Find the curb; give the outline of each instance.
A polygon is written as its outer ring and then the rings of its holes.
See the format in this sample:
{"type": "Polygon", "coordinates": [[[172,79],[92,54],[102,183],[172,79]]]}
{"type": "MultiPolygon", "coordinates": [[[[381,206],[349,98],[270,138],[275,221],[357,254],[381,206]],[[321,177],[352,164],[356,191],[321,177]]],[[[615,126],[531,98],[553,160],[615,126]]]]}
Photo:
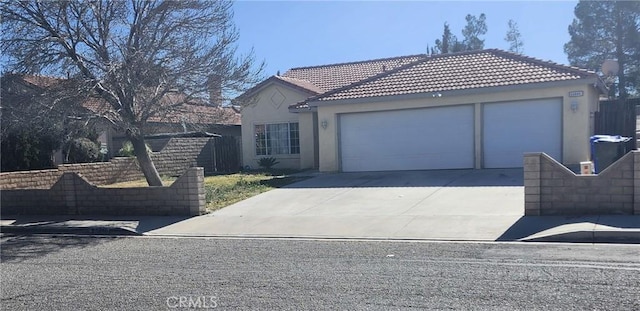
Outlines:
{"type": "MultiPolygon", "coordinates": [[[[200,235],[178,234],[145,234],[126,227],[100,226],[71,227],[63,226],[23,225],[5,225],[0,227],[0,233],[5,234],[63,234],[78,235],[101,236],[115,236],[184,237],[239,238],[246,238],[277,239],[288,238],[311,239],[334,240],[369,240],[398,241],[413,241],[432,240],[426,239],[387,238],[323,237],[299,236],[300,237],[286,236],[262,236],[240,235],[200,235]]],[[[544,235],[535,235],[524,238],[512,240],[490,241],[482,241],[485,242],[520,242],[591,243],[634,244],[640,244],[640,230],[620,230],[616,231],[594,230],[578,231],[544,235]]],[[[437,239],[433,241],[448,242],[459,242],[468,240],[442,239],[437,239]]],[[[476,242],[480,241],[471,240],[476,242]]]]}
{"type": "Polygon", "coordinates": [[[131,229],[119,227],[98,226],[88,227],[74,227],[52,226],[14,226],[12,225],[8,226],[0,226],[0,233],[7,234],[63,234],[86,235],[96,235],[119,236],[142,236],[142,234],[131,229]]]}
{"type": "Polygon", "coordinates": [[[640,230],[605,231],[596,230],[594,231],[578,231],[554,234],[543,236],[534,236],[521,239],[517,241],[528,242],[552,242],[575,243],[603,243],[626,244],[640,244],[640,230]]]}

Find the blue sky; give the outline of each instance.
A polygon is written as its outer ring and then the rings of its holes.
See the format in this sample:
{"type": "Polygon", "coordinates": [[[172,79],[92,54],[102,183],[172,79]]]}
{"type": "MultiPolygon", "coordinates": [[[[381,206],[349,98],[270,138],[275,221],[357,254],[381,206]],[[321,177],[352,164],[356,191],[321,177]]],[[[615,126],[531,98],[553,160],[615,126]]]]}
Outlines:
{"type": "Polygon", "coordinates": [[[569,64],[562,47],[569,39],[567,28],[574,18],[573,10],[578,1],[373,1],[239,1],[234,4],[234,19],[240,33],[239,52],[246,53],[253,47],[257,59],[267,61],[265,73],[268,77],[279,71],[283,73],[290,68],[425,53],[428,46],[433,46],[436,39],[441,37],[444,23],[448,22],[453,33],[461,40],[466,14],[478,15],[484,12],[487,17],[488,33],[484,36],[486,48],[497,48],[508,50],[509,45],[504,39],[509,18],[517,22],[523,39],[525,55],[565,64],[569,64]]]}

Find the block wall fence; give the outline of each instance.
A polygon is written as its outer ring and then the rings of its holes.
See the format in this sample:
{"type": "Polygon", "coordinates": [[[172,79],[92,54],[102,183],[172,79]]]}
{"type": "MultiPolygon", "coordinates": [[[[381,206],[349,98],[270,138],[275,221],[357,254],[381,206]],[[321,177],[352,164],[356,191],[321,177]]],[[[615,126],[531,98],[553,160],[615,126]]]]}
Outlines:
{"type": "MultiPolygon", "coordinates": [[[[104,162],[60,165],[55,169],[0,173],[0,190],[13,189],[49,189],[57,182],[64,173],[76,173],[80,175],[90,183],[96,185],[104,185],[143,179],[144,177],[135,158],[115,158],[108,162],[104,162]]],[[[208,154],[206,146],[214,138],[171,138],[160,152],[155,152],[151,155],[155,165],[161,175],[170,176],[181,176],[188,168],[198,166],[208,168],[212,166],[212,158],[208,154]]]]}
{"type": "Polygon", "coordinates": [[[203,214],[205,210],[204,169],[199,167],[188,168],[170,187],[109,188],[100,188],[91,184],[84,178],[76,173],[65,172],[49,189],[21,189],[3,190],[0,197],[0,213],[7,215],[100,215],[127,216],[139,215],[154,216],[193,216],[203,214]]]}
{"type": "Polygon", "coordinates": [[[608,215],[640,215],[640,149],[629,153],[597,175],[577,175],[567,168],[544,153],[529,153],[524,155],[525,215],[587,215],[591,214],[608,215]]]}

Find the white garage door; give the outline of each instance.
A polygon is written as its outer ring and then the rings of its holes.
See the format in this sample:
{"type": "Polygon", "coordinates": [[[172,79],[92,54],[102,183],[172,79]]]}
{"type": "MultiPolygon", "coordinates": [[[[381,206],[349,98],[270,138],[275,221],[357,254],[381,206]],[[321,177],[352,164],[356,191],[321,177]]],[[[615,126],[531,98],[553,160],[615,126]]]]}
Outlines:
{"type": "Polygon", "coordinates": [[[562,134],[562,104],[561,99],[537,100],[483,104],[483,168],[500,168],[523,167],[523,152],[544,152],[561,162],[562,134]]]}
{"type": "Polygon", "coordinates": [[[342,170],[347,172],[360,171],[408,170],[467,168],[474,168],[474,142],[473,107],[469,105],[461,106],[360,113],[346,114],[340,116],[340,146],[342,170]]]}

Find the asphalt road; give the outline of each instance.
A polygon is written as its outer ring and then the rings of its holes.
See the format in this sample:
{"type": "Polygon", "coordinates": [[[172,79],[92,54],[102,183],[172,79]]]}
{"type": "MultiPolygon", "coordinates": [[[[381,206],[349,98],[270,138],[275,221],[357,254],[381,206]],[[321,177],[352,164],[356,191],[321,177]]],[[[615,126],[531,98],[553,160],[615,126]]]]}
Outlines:
{"type": "Polygon", "coordinates": [[[461,243],[226,239],[53,236],[6,236],[1,237],[1,310],[152,310],[197,308],[227,310],[392,310],[419,309],[512,310],[640,310],[640,245],[517,244],[501,243],[461,243]]]}

